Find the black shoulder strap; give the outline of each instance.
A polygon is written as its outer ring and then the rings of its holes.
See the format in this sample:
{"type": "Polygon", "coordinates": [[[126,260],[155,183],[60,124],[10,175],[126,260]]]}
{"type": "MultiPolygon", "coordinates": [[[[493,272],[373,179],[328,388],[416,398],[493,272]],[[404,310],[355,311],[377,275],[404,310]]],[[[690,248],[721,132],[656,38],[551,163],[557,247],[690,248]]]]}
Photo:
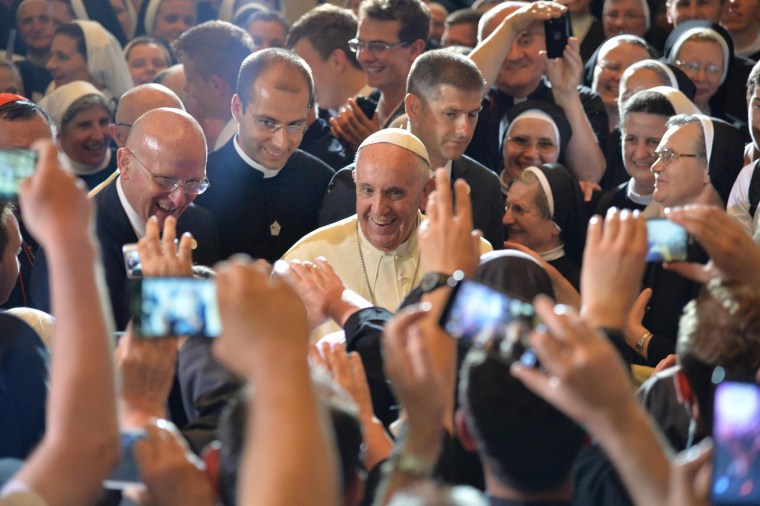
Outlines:
{"type": "Polygon", "coordinates": [[[748,191],[749,209],[750,215],[754,218],[760,198],[760,160],[755,162],[748,191]]]}

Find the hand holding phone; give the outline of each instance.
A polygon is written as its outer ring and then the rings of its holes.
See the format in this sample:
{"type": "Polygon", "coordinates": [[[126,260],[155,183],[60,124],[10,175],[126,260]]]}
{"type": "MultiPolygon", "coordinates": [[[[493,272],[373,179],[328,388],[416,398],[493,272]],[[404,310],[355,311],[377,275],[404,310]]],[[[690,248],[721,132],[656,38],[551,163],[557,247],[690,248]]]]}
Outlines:
{"type": "Polygon", "coordinates": [[[120,434],[121,446],[121,458],[117,466],[103,482],[104,488],[114,490],[121,490],[127,487],[131,487],[135,486],[145,488],[142,480],[134,453],[134,443],[147,437],[146,431],[139,429],[123,429],[120,434]]]}

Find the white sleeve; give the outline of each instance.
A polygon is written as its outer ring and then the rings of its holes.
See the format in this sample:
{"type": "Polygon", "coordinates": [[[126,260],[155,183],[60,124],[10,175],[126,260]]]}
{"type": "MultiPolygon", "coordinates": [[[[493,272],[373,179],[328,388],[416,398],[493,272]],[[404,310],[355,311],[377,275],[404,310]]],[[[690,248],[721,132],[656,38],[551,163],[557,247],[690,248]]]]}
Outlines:
{"type": "Polygon", "coordinates": [[[752,235],[753,229],[753,218],[750,214],[749,209],[750,205],[748,191],[749,193],[749,187],[754,170],[754,162],[747,165],[742,169],[733,186],[727,204],[727,212],[744,230],[748,235],[752,235]]]}
{"type": "Polygon", "coordinates": [[[0,506],[47,506],[47,502],[41,497],[25,483],[17,480],[11,479],[0,491],[0,506]]]}

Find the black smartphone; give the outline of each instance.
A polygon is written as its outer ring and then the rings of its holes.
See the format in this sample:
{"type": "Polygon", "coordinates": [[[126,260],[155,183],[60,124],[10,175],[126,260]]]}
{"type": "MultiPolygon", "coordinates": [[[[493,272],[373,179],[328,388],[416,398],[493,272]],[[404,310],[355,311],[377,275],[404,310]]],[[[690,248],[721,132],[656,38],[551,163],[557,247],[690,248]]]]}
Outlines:
{"type": "Polygon", "coordinates": [[[135,486],[144,488],[144,486],[134,454],[134,444],[138,441],[147,437],[146,430],[130,430],[124,429],[120,432],[121,448],[121,458],[117,466],[103,482],[104,488],[112,490],[121,490],[128,486],[133,487],[135,486]]]}
{"type": "Polygon", "coordinates": [[[371,120],[374,116],[377,106],[377,102],[369,97],[361,96],[356,98],[356,102],[359,107],[366,117],[371,120]]]}
{"type": "Polygon", "coordinates": [[[572,36],[572,30],[570,24],[569,16],[567,13],[558,18],[552,19],[544,21],[546,48],[548,58],[558,58],[562,57],[564,49],[568,42],[569,37],[572,36]]]}
{"type": "Polygon", "coordinates": [[[10,200],[15,199],[18,195],[18,185],[21,180],[32,175],[37,165],[37,152],[26,149],[2,149],[0,152],[0,199],[10,200]]]}
{"type": "Polygon", "coordinates": [[[537,359],[527,344],[527,339],[530,332],[539,322],[532,305],[518,297],[496,289],[482,283],[470,280],[463,280],[456,285],[450,295],[439,321],[440,326],[453,337],[467,344],[499,353],[501,355],[521,360],[527,366],[537,366],[537,359]]]}
{"type": "Polygon", "coordinates": [[[714,454],[713,458],[712,503],[716,505],[760,505],[760,386],[750,383],[723,382],[717,386],[714,405],[714,425],[713,434],[714,454]]]}
{"type": "Polygon", "coordinates": [[[221,325],[216,298],[216,286],[212,279],[157,277],[130,280],[130,310],[136,335],[145,338],[158,338],[170,336],[194,336],[217,337],[221,331],[221,325]]]}
{"type": "Polygon", "coordinates": [[[128,278],[131,279],[142,278],[142,267],[137,243],[132,243],[130,244],[125,244],[122,248],[126,272],[128,278]]]}

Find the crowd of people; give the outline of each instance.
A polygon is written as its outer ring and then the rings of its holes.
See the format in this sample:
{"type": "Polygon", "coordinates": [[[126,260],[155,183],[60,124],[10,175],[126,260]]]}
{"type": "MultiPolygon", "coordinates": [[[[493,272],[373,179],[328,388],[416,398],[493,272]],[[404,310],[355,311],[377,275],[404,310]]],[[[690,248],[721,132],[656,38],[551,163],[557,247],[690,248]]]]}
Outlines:
{"type": "Polygon", "coordinates": [[[36,170],[19,182],[18,193],[0,204],[0,505],[431,504],[472,505],[691,505],[759,503],[760,394],[722,394],[735,384],[760,389],[760,8],[759,0],[438,0],[347,0],[344,5],[272,0],[0,0],[0,145],[5,173],[20,169],[17,149],[35,154],[36,170]],[[135,302],[144,278],[202,278],[216,298],[165,287],[175,300],[170,322],[161,322],[157,297],[135,302]],[[548,58],[546,21],[565,19],[570,33],[559,58],[548,58]],[[166,329],[193,329],[193,335],[148,336],[146,321],[166,329]],[[671,261],[646,261],[652,248],[667,257],[682,249],[688,256],[671,261]],[[662,244],[652,244],[655,222],[672,230],[662,244]],[[214,321],[204,323],[192,310],[197,305],[214,321]]]}

